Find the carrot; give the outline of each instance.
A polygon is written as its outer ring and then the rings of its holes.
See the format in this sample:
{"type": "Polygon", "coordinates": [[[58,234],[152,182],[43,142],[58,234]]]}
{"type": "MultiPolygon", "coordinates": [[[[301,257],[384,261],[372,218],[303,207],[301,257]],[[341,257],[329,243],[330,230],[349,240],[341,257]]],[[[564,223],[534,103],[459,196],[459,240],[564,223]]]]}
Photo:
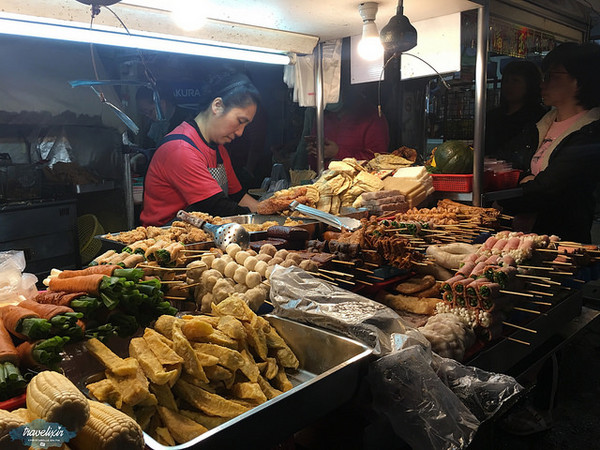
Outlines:
{"type": "Polygon", "coordinates": [[[117,265],[98,265],[96,266],[92,266],[82,270],[65,270],[59,273],[58,278],[70,278],[78,276],[84,276],[92,274],[102,274],[107,276],[111,276],[115,268],[121,268],[117,265]]]}
{"type": "Polygon", "coordinates": [[[27,318],[40,318],[38,314],[32,311],[22,307],[14,305],[9,305],[1,308],[1,317],[7,330],[12,334],[20,339],[27,340],[28,337],[25,335],[16,331],[19,325],[21,320],[27,318]]]}
{"type": "Polygon", "coordinates": [[[19,306],[21,306],[37,313],[41,317],[47,319],[51,319],[57,315],[67,313],[74,313],[73,309],[67,306],[56,305],[46,304],[41,304],[36,302],[32,300],[25,300],[21,302],[20,301],[19,306]]]}
{"type": "Polygon", "coordinates": [[[49,289],[53,291],[63,291],[71,293],[80,292],[86,292],[89,294],[99,295],[99,286],[101,281],[105,275],[99,274],[90,274],[92,275],[79,276],[68,278],[51,278],[49,284],[49,289]]]}
{"type": "Polygon", "coordinates": [[[19,356],[15,346],[13,342],[12,338],[6,328],[1,318],[0,319],[0,364],[6,362],[10,362],[18,366],[19,356]]]}

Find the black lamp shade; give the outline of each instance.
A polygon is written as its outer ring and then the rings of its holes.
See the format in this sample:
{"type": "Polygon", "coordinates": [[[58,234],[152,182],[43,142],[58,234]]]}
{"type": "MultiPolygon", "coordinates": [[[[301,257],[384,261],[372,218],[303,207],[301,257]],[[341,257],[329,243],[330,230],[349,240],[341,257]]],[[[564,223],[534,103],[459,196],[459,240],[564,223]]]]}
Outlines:
{"type": "Polygon", "coordinates": [[[417,31],[412,25],[407,17],[401,14],[396,14],[380,32],[380,39],[386,53],[397,53],[407,51],[413,48],[417,45],[417,31]]]}

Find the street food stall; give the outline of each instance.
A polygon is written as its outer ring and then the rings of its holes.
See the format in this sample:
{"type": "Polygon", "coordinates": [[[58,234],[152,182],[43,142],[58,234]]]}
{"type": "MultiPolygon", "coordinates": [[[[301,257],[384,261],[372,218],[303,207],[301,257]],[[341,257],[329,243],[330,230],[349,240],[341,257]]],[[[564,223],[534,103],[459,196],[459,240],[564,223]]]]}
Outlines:
{"type": "MultiPolygon", "coordinates": [[[[469,203],[459,202],[451,185],[465,175],[431,174],[437,158],[422,159],[423,151],[403,145],[368,159],[344,158],[325,167],[323,121],[325,91],[322,41],[361,34],[357,6],[340,2],[333,16],[320,12],[337,2],[289,6],[295,21],[279,21],[272,9],[260,11],[273,13],[271,28],[246,23],[233,14],[242,5],[220,1],[220,12],[194,38],[200,47],[219,35],[218,51],[251,49],[246,58],[256,57],[259,46],[275,64],[285,64],[312,54],[319,168],[307,178],[292,170],[285,187],[273,183],[260,193],[257,213],[225,217],[183,210],[166,226],[136,226],[129,220],[91,231],[95,250],[87,260],[54,258],[46,271],[20,244],[19,226],[10,221],[10,238],[0,255],[0,443],[78,448],[267,448],[293,440],[296,433],[352,404],[352,413],[382,424],[402,445],[417,448],[468,448],[483,424],[492,422],[528,393],[519,376],[598,319],[598,311],[583,303],[585,285],[600,278],[600,247],[566,240],[558,236],[514,231],[511,217],[483,205],[483,148],[490,3],[458,0],[435,6],[440,16],[475,10],[477,25],[473,145],[438,145],[437,164],[461,164],[470,172],[469,203]],[[55,426],[63,440],[33,439],[25,430],[33,423],[38,427],[55,426]],[[31,283],[33,270],[40,281],[31,283]]],[[[64,128],[49,154],[77,167],[77,176],[90,175],[67,195],[58,198],[61,233],[75,240],[74,205],[85,201],[80,196],[122,189],[124,209],[116,208],[123,216],[133,214],[130,134],[137,126],[124,100],[134,83],[98,78],[71,82],[74,89],[90,87],[122,135],[95,122],[94,135],[108,134],[111,145],[98,150],[76,141],[82,127],[64,128]],[[121,96],[120,102],[106,99],[99,85],[121,96]],[[86,149],[85,157],[74,158],[71,146],[86,149]],[[100,159],[102,154],[104,171],[88,172],[100,159]],[[105,87],[120,84],[126,87],[117,91],[105,87]]],[[[130,28],[120,38],[172,32],[160,3],[142,7],[136,1],[64,2],[61,8],[41,0],[24,4],[10,1],[0,16],[1,24],[33,22],[46,26],[61,20],[67,28],[90,20],[90,2],[93,27],[109,30],[116,18],[130,28]]],[[[378,22],[407,15],[414,24],[431,18],[433,2],[379,2],[378,22]]],[[[24,206],[41,233],[56,239],[45,229],[52,221],[30,215],[45,199],[40,194],[24,206]]],[[[254,10],[279,3],[264,1],[253,4],[254,10]]],[[[192,32],[180,31],[176,39],[191,39],[192,32]]],[[[12,219],[21,209],[6,205],[12,219]]],[[[430,76],[445,79],[435,68],[430,76]]],[[[386,83],[402,81],[392,75],[386,83]]]]}

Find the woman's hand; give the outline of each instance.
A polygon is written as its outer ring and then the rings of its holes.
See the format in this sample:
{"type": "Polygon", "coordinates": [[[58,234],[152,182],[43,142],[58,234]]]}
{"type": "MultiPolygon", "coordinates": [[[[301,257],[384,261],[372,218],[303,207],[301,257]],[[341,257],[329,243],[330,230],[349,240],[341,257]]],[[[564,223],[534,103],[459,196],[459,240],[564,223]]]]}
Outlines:
{"type": "Polygon", "coordinates": [[[257,211],[258,203],[260,202],[248,194],[245,194],[239,202],[238,205],[241,206],[249,208],[251,212],[255,212],[257,211]]]}

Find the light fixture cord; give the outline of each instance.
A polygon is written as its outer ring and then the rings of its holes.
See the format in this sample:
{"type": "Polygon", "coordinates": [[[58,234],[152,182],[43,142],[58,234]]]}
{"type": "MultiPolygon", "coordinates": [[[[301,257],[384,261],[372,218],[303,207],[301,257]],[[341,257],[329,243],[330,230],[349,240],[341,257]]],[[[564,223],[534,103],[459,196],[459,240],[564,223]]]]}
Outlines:
{"type": "Polygon", "coordinates": [[[416,55],[410,53],[404,52],[397,52],[392,55],[385,63],[380,74],[378,85],[378,111],[379,117],[382,117],[381,96],[381,84],[384,72],[387,66],[391,60],[398,56],[403,55],[411,56],[421,61],[431,68],[435,72],[446,89],[450,90],[451,88],[447,82],[441,75],[432,65],[422,58],[416,55]]]}

